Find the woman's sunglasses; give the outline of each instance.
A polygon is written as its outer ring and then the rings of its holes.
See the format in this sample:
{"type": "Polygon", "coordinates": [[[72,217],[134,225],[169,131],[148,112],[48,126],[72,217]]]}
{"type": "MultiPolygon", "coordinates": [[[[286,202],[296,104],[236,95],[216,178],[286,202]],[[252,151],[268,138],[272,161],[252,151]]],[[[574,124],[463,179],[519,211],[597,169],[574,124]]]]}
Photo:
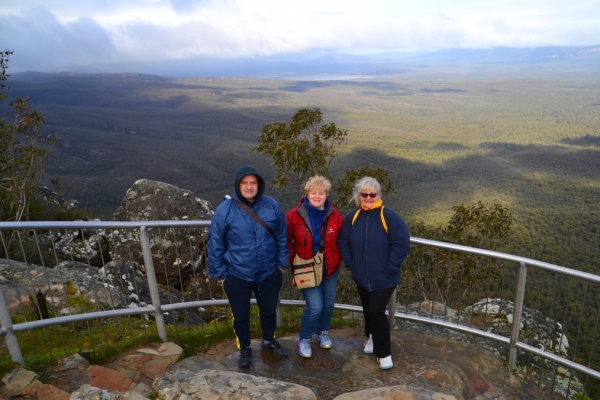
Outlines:
{"type": "Polygon", "coordinates": [[[380,194],[378,193],[360,193],[360,196],[365,199],[369,197],[374,199],[375,198],[380,194]]]}

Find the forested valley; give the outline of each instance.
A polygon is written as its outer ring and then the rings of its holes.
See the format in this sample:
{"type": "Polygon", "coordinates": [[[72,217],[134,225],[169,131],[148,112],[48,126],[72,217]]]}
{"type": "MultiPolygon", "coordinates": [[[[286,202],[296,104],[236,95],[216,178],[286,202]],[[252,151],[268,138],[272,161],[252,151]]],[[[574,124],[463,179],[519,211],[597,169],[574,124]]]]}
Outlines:
{"type": "MultiPolygon", "coordinates": [[[[500,203],[513,213],[512,235],[497,246],[498,250],[599,274],[600,233],[598,226],[600,219],[600,83],[594,70],[511,69],[507,67],[479,69],[468,68],[408,70],[399,75],[349,80],[307,80],[295,81],[260,79],[202,78],[177,79],[139,74],[100,74],[96,75],[23,73],[11,75],[9,97],[29,96],[29,104],[46,116],[41,134],[59,138],[47,161],[45,182],[58,179],[63,197],[77,199],[81,206],[108,220],[132,183],[142,178],[164,181],[190,190],[217,206],[225,194],[232,193],[234,173],[242,162],[254,164],[272,181],[274,174],[268,157],[253,151],[263,125],[289,119],[298,109],[318,107],[324,112],[324,120],[349,131],[347,144],[342,146],[331,167],[332,183],[347,169],[372,165],[387,169],[398,193],[385,199],[385,203],[399,212],[410,223],[445,224],[457,204],[473,204],[479,201],[500,203]]],[[[295,189],[274,190],[271,184],[267,192],[279,200],[286,210],[295,205],[301,193],[295,189]]]]}

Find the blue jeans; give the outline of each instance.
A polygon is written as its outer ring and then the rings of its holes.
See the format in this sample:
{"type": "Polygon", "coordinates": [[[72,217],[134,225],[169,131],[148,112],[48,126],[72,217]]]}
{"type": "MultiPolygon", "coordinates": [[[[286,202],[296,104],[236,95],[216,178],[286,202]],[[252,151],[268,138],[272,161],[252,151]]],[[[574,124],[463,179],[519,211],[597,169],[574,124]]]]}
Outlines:
{"type": "Polygon", "coordinates": [[[318,287],[306,289],[301,289],[306,305],[301,319],[299,339],[312,339],[313,333],[319,334],[323,331],[329,330],[332,316],[333,315],[337,284],[339,273],[339,269],[328,278],[324,278],[318,287]]]}

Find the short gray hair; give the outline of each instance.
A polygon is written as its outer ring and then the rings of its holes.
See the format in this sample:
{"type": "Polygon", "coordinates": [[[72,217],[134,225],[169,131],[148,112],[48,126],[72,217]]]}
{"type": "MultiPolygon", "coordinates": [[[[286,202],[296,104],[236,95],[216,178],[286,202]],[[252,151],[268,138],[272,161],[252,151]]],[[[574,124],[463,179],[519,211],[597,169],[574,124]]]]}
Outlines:
{"type": "Polygon", "coordinates": [[[361,204],[360,197],[360,193],[365,190],[369,190],[376,189],[377,193],[381,193],[381,186],[378,181],[374,178],[370,177],[363,177],[356,182],[353,189],[351,201],[354,201],[359,207],[361,204]]]}

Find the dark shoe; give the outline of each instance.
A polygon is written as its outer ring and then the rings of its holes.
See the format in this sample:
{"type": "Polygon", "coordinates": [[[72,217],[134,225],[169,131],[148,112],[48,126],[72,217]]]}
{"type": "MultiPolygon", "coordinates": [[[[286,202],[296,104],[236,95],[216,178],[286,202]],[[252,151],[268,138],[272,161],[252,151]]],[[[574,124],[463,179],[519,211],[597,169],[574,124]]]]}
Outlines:
{"type": "Polygon", "coordinates": [[[248,348],[240,349],[240,356],[238,361],[238,365],[241,367],[250,367],[251,363],[251,358],[252,350],[249,346],[248,348]]]}
{"type": "Polygon", "coordinates": [[[271,352],[280,357],[286,357],[288,356],[288,352],[278,341],[274,339],[272,342],[268,342],[262,341],[261,350],[264,351],[271,352]]]}

